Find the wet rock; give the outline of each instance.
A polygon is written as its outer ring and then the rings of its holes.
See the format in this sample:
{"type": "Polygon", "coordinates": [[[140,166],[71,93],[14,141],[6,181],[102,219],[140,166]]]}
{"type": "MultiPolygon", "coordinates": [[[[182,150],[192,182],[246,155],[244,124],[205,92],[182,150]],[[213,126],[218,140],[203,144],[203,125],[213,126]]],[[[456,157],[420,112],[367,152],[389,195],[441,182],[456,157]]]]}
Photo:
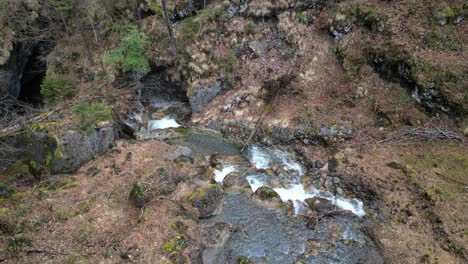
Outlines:
{"type": "Polygon", "coordinates": [[[219,185],[215,184],[208,184],[197,189],[193,194],[189,196],[188,200],[192,206],[198,209],[201,218],[205,218],[214,215],[216,210],[218,209],[222,202],[223,195],[223,191],[219,185]]]}
{"type": "Polygon", "coordinates": [[[100,170],[95,166],[91,166],[93,167],[88,168],[86,172],[86,175],[89,176],[93,177],[100,173],[100,170]]]}
{"type": "Polygon", "coordinates": [[[241,175],[240,174],[235,172],[232,172],[226,176],[223,181],[223,186],[226,188],[233,188],[231,187],[237,188],[241,188],[249,185],[248,181],[241,175]]]}
{"type": "Polygon", "coordinates": [[[315,167],[319,169],[323,168],[325,164],[319,160],[316,160],[315,163],[315,167]]]}
{"type": "Polygon", "coordinates": [[[176,189],[176,185],[172,177],[168,174],[164,168],[159,168],[156,172],[148,176],[144,177],[139,181],[134,184],[130,193],[129,199],[135,206],[140,208],[157,196],[163,195],[167,195],[171,193],[176,189]]]}
{"type": "Polygon", "coordinates": [[[305,200],[306,204],[313,210],[316,212],[321,213],[325,213],[330,211],[334,209],[334,207],[332,203],[328,200],[323,198],[313,197],[314,198],[309,198],[305,200]]]}
{"type": "Polygon", "coordinates": [[[254,192],[254,197],[257,198],[262,201],[275,202],[279,201],[280,203],[281,201],[280,196],[272,189],[266,186],[263,186],[259,188],[254,192]]]}

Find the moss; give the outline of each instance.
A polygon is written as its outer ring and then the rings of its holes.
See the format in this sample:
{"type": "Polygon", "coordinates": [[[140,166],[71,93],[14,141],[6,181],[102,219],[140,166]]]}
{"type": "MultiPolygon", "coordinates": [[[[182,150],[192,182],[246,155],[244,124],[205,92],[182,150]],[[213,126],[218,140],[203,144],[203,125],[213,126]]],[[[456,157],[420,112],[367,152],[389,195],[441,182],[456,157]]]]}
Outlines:
{"type": "Polygon", "coordinates": [[[161,250],[167,253],[176,252],[177,252],[181,251],[187,247],[187,243],[186,239],[182,236],[176,236],[175,238],[171,239],[172,240],[166,243],[165,243],[161,246],[161,250]]]}
{"type": "Polygon", "coordinates": [[[238,257],[237,260],[237,264],[249,264],[249,261],[247,257],[241,256],[242,257],[238,257]]]}
{"type": "Polygon", "coordinates": [[[7,251],[16,253],[23,252],[29,247],[32,245],[32,238],[26,235],[22,234],[16,234],[16,235],[9,237],[8,238],[7,251]]]}
{"type": "Polygon", "coordinates": [[[63,100],[69,99],[75,95],[77,89],[78,81],[69,75],[60,75],[52,77],[50,76],[46,77],[41,85],[41,93],[47,105],[53,105],[60,102],[63,102],[63,100]]]}
{"type": "Polygon", "coordinates": [[[90,263],[85,257],[78,253],[72,253],[72,254],[68,256],[66,260],[66,264],[88,264],[90,263]]]}
{"type": "Polygon", "coordinates": [[[222,7],[215,4],[210,4],[204,9],[198,12],[197,16],[187,18],[181,21],[180,25],[175,31],[177,47],[180,51],[184,52],[186,47],[194,43],[198,37],[202,35],[219,29],[218,23],[223,23],[227,18],[227,14],[222,7]]]}
{"type": "Polygon", "coordinates": [[[249,22],[244,25],[243,30],[246,35],[254,35],[256,31],[256,27],[254,23],[250,22],[249,22]]]}
{"type": "Polygon", "coordinates": [[[0,200],[7,199],[9,199],[15,194],[16,190],[13,186],[10,185],[12,184],[6,181],[1,181],[0,184],[0,200]]]}
{"type": "Polygon", "coordinates": [[[142,208],[149,200],[144,193],[141,187],[141,185],[142,184],[138,183],[133,184],[133,185],[129,195],[129,199],[131,203],[135,206],[139,208],[142,208]]]}
{"type": "Polygon", "coordinates": [[[106,121],[112,122],[112,107],[99,103],[92,103],[80,102],[75,108],[75,113],[79,116],[80,120],[78,125],[80,130],[88,134],[92,132],[96,127],[98,123],[106,121]]]}
{"type": "Polygon", "coordinates": [[[207,195],[207,190],[211,188],[214,188],[218,185],[214,184],[210,184],[206,185],[196,189],[196,190],[193,194],[188,197],[188,201],[191,203],[193,203],[193,201],[197,199],[198,200],[202,199],[203,197],[207,195]]]}
{"type": "Polygon", "coordinates": [[[187,231],[188,227],[187,225],[186,225],[182,222],[178,220],[174,221],[171,225],[171,228],[175,230],[176,231],[183,233],[187,231]]]}
{"type": "Polygon", "coordinates": [[[424,193],[427,198],[434,202],[438,200],[442,197],[443,197],[443,190],[437,187],[432,187],[424,190],[424,193]]]}
{"type": "Polygon", "coordinates": [[[440,1],[435,7],[432,12],[432,21],[441,25],[449,24],[456,24],[460,22],[463,16],[466,11],[466,7],[461,3],[453,2],[449,3],[446,1],[440,1]]]}
{"type": "Polygon", "coordinates": [[[463,83],[464,77],[468,72],[468,67],[461,65],[439,65],[420,59],[414,57],[401,46],[397,45],[391,41],[388,40],[380,43],[375,43],[367,47],[367,53],[370,61],[385,77],[405,82],[409,84],[412,89],[417,89],[421,105],[431,112],[449,112],[454,116],[462,116],[467,114],[468,97],[464,95],[465,88],[463,83]]]}
{"type": "Polygon", "coordinates": [[[270,188],[265,186],[263,186],[258,189],[257,190],[255,193],[261,200],[269,200],[275,198],[280,198],[280,196],[274,191],[270,188]]]}
{"type": "Polygon", "coordinates": [[[78,239],[83,243],[89,242],[89,240],[93,237],[94,233],[94,230],[90,227],[85,227],[79,230],[79,234],[78,239]]]}

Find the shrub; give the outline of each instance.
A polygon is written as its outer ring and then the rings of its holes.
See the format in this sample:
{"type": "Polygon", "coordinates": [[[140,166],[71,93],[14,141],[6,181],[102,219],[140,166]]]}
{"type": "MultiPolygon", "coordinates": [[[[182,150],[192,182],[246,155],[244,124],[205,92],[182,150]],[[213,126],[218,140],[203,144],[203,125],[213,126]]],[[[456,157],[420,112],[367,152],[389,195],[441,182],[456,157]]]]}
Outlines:
{"type": "Polygon", "coordinates": [[[91,104],[82,102],[75,107],[75,113],[80,117],[79,128],[82,132],[90,133],[96,126],[99,122],[106,121],[112,121],[112,107],[99,103],[91,103],[91,104]]]}
{"type": "Polygon", "coordinates": [[[41,94],[45,100],[46,104],[54,104],[64,99],[67,99],[73,96],[76,92],[77,81],[70,76],[66,75],[60,75],[53,78],[47,77],[41,85],[41,94]]]}
{"type": "Polygon", "coordinates": [[[255,24],[251,23],[253,22],[248,22],[250,23],[245,24],[243,28],[245,34],[247,35],[251,35],[255,34],[256,28],[255,24]]]}
{"type": "Polygon", "coordinates": [[[120,47],[112,50],[106,54],[105,59],[107,62],[117,68],[118,70],[126,72],[134,72],[143,74],[147,73],[150,69],[149,62],[145,56],[144,53],[147,42],[146,36],[142,33],[135,29],[130,27],[121,27],[118,29],[120,37],[120,47]]]}

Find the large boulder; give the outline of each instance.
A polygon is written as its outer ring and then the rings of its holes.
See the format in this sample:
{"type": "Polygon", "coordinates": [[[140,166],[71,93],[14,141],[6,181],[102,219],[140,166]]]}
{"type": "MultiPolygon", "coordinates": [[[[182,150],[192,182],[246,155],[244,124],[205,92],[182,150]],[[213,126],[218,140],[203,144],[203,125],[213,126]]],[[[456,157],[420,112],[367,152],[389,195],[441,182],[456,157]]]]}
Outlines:
{"type": "Polygon", "coordinates": [[[141,208],[155,197],[163,195],[168,195],[176,189],[176,185],[173,178],[169,175],[164,168],[159,168],[156,172],[150,175],[144,177],[134,184],[132,188],[130,193],[129,200],[137,207],[141,208]]]}
{"type": "Polygon", "coordinates": [[[199,86],[191,87],[188,92],[189,100],[193,113],[199,113],[203,112],[206,107],[216,96],[220,94],[223,88],[222,84],[220,80],[216,80],[209,85],[203,87],[199,86]]]}
{"type": "Polygon", "coordinates": [[[193,194],[189,196],[188,200],[190,204],[194,207],[198,209],[201,218],[205,218],[214,215],[216,211],[219,207],[222,201],[223,195],[223,191],[221,187],[216,184],[208,184],[197,189],[193,194]]]}
{"type": "Polygon", "coordinates": [[[61,141],[60,150],[57,157],[52,161],[50,166],[51,172],[55,174],[76,172],[80,166],[96,157],[98,155],[102,154],[114,145],[115,139],[114,131],[112,126],[108,126],[106,127],[98,128],[92,131],[91,134],[84,134],[81,132],[72,130],[66,131],[61,141]]]}

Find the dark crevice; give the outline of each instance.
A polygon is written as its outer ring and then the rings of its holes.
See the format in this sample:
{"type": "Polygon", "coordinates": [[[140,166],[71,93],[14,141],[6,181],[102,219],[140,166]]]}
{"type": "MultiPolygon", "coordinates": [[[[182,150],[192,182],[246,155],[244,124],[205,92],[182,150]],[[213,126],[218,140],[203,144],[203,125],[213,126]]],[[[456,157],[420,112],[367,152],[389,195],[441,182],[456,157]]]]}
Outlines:
{"type": "Polygon", "coordinates": [[[18,99],[23,102],[27,103],[36,108],[39,108],[43,106],[43,99],[40,92],[40,87],[44,78],[45,78],[47,66],[45,60],[42,59],[43,51],[38,47],[34,49],[32,54],[29,58],[22,75],[21,82],[21,86],[19,95],[18,99]]]}

